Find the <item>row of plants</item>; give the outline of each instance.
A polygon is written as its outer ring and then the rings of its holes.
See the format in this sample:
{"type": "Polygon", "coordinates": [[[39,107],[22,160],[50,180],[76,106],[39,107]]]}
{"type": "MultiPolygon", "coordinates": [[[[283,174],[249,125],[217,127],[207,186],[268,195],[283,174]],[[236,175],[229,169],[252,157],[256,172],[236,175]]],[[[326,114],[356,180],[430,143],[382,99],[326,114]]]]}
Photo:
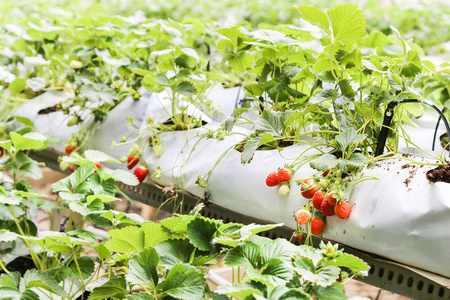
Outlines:
{"type": "MultiPolygon", "coordinates": [[[[250,1],[245,2],[230,0],[213,3],[206,1],[185,2],[173,1],[155,4],[150,1],[145,2],[139,1],[35,1],[31,4],[27,1],[5,2],[1,4],[1,10],[5,13],[0,16],[0,24],[12,23],[16,24],[20,21],[27,22],[31,19],[57,19],[61,16],[68,20],[84,16],[95,16],[99,14],[133,16],[137,20],[145,17],[153,19],[170,19],[180,22],[189,18],[200,20],[204,22],[220,22],[226,25],[245,25],[250,30],[259,29],[270,29],[276,24],[284,23],[298,25],[298,13],[295,8],[298,2],[290,0],[279,1],[275,7],[268,2],[250,1]],[[267,14],[261,7],[271,7],[273,13],[267,14]],[[136,7],[142,12],[136,14],[136,7]]],[[[439,29],[449,25],[446,16],[449,12],[447,6],[441,1],[411,3],[391,1],[381,6],[379,1],[369,0],[367,1],[349,1],[360,6],[366,13],[366,18],[369,22],[368,31],[380,31],[388,35],[392,33],[390,26],[394,26],[404,33],[407,39],[412,39],[429,54],[437,54],[449,52],[444,43],[449,40],[449,36],[439,29]]],[[[348,3],[348,1],[338,0],[324,0],[320,1],[302,1],[303,4],[314,5],[321,9],[326,9],[334,5],[348,3]]]]}
{"type": "Polygon", "coordinates": [[[321,243],[319,250],[309,246],[296,246],[283,239],[273,240],[255,235],[282,224],[264,225],[229,223],[200,216],[201,204],[187,214],[176,214],[160,222],[146,221],[139,216],[114,210],[110,203],[121,200],[115,196],[121,193],[116,183],[122,182],[132,186],[138,184],[138,180],[126,171],[106,168],[103,163],[120,163],[115,159],[97,150],[87,150],[81,155],[64,158],[79,167],[71,175],[52,184],[52,191],[59,195],[58,204],[42,200],[45,195],[37,194],[26,178],[38,179],[43,176],[38,164],[26,154],[30,150],[38,151],[47,147],[51,141],[41,134],[33,130],[30,120],[10,118],[9,122],[22,122],[21,130],[12,131],[0,145],[4,151],[0,166],[2,173],[11,175],[11,181],[5,180],[0,184],[0,204],[1,208],[0,231],[1,251],[2,255],[13,252],[16,245],[23,243],[31,255],[25,256],[18,271],[14,269],[14,264],[6,264],[1,260],[0,299],[170,299],[231,299],[235,297],[243,299],[279,299],[289,297],[300,299],[330,299],[347,299],[343,292],[345,282],[355,276],[363,276],[370,267],[358,258],[343,252],[337,245],[321,243]],[[222,286],[215,292],[211,291],[206,282],[210,264],[216,264],[218,256],[224,256],[225,264],[237,270],[237,275],[230,286],[222,286]],[[63,209],[69,212],[68,218],[59,231],[39,231],[30,214],[33,209],[47,210],[51,217],[53,211],[63,209]],[[107,230],[108,240],[86,230],[85,226],[92,223],[107,230]]]}

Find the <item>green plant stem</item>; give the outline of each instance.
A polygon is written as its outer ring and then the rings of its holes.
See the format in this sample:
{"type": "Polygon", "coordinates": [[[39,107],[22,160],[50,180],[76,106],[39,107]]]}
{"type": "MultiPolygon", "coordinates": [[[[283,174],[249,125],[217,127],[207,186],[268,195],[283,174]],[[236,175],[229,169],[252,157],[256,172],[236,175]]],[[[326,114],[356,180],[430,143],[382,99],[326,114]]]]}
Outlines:
{"type": "Polygon", "coordinates": [[[36,288],[49,299],[54,299],[52,295],[52,293],[48,294],[46,294],[42,288],[36,288]]]}
{"type": "Polygon", "coordinates": [[[7,270],[7,269],[5,265],[4,265],[2,260],[0,258],[0,266],[3,271],[7,274],[11,273],[7,270]]]}
{"type": "Polygon", "coordinates": [[[86,285],[83,278],[81,270],[79,266],[77,258],[73,248],[72,247],[72,252],[74,261],[76,265],[78,272],[80,276],[80,279],[82,283],[82,286],[85,287],[86,285]]]}
{"type": "MultiPolygon", "coordinates": [[[[29,251],[33,261],[39,271],[44,271],[43,268],[42,263],[38,256],[33,250],[29,249],[31,244],[30,244],[26,239],[22,238],[21,239],[27,247],[29,251]]],[[[18,221],[17,217],[15,213],[14,207],[11,203],[10,206],[12,213],[14,221],[19,231],[19,232],[22,236],[26,236],[18,221]]]]}

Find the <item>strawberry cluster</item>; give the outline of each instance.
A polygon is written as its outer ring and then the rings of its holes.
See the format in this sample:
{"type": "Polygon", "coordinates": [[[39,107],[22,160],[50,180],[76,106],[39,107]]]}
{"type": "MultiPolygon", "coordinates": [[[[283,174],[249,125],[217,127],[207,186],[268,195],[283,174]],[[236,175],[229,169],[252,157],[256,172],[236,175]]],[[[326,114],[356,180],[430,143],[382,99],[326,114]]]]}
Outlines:
{"type": "Polygon", "coordinates": [[[290,186],[288,181],[291,179],[292,174],[290,169],[288,168],[281,168],[276,171],[269,173],[266,179],[266,184],[267,186],[272,187],[279,186],[279,194],[282,196],[286,196],[289,194],[290,190],[290,186]]]}
{"type": "MultiPolygon", "coordinates": [[[[126,157],[127,168],[130,170],[134,168],[139,162],[140,160],[139,155],[140,157],[140,152],[141,150],[139,145],[135,144],[136,145],[133,145],[129,152],[128,157],[126,157]]],[[[139,165],[134,169],[133,173],[136,177],[138,179],[139,183],[142,183],[145,179],[147,175],[148,171],[146,167],[141,165],[139,165]]],[[[123,161],[125,162],[125,157],[123,157],[123,161]]]]}
{"type": "MultiPolygon", "coordinates": [[[[352,210],[351,205],[343,199],[341,192],[338,192],[330,187],[327,179],[326,178],[330,173],[330,171],[326,171],[322,175],[320,179],[306,179],[301,184],[301,193],[304,198],[309,199],[309,204],[295,213],[294,216],[299,225],[307,225],[310,221],[310,232],[314,235],[319,235],[325,228],[325,221],[326,217],[330,217],[336,215],[339,219],[344,219],[348,218],[352,210]],[[313,214],[315,217],[311,218],[313,214]]],[[[294,238],[298,240],[297,237],[303,234],[299,229],[294,234],[294,238]]]]}

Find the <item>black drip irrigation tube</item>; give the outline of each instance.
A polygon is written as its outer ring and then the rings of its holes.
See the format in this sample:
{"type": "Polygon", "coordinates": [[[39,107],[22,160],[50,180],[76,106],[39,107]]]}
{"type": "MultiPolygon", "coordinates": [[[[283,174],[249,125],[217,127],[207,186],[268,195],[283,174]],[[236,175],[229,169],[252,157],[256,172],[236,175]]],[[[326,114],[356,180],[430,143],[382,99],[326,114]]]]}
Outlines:
{"type": "MultiPolygon", "coordinates": [[[[439,118],[435,129],[433,141],[432,150],[434,151],[437,132],[441,118],[444,123],[447,133],[450,138],[450,126],[446,118],[441,110],[436,106],[432,104],[426,102],[422,102],[416,99],[406,99],[399,102],[391,102],[389,103],[384,115],[383,124],[378,140],[377,146],[374,154],[377,156],[383,154],[386,141],[388,133],[390,129],[389,127],[393,117],[394,113],[394,109],[398,104],[409,103],[416,103],[423,104],[427,105],[431,107],[439,114],[439,118]]],[[[450,151],[449,153],[449,159],[450,157],[450,151]]]]}
{"type": "MultiPolygon", "coordinates": [[[[446,122],[447,121],[445,117],[441,117],[441,114],[440,114],[436,125],[434,133],[433,140],[432,150],[434,151],[435,147],[435,144],[437,133],[441,119],[443,118],[445,121],[443,122],[446,122]]],[[[445,107],[442,111],[442,116],[444,112],[445,114],[446,109],[445,107]]],[[[447,128],[447,132],[449,139],[450,137],[450,135],[448,131],[448,126],[447,128]]]]}

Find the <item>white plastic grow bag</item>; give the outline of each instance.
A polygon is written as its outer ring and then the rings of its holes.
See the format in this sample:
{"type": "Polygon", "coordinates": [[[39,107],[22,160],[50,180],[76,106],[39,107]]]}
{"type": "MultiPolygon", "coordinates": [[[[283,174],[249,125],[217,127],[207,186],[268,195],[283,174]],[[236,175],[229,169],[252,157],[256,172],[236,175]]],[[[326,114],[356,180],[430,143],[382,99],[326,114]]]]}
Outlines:
{"type": "Polygon", "coordinates": [[[52,148],[59,152],[64,152],[66,140],[73,134],[80,130],[78,125],[68,127],[67,124],[72,117],[66,115],[59,111],[46,114],[38,114],[39,111],[66,100],[73,96],[69,93],[60,91],[47,91],[42,94],[30,100],[18,108],[14,114],[14,115],[28,118],[32,121],[37,132],[44,133],[52,133],[61,138],[59,144],[52,144],[51,147],[52,148]]]}
{"type": "MultiPolygon", "coordinates": [[[[131,144],[119,145],[113,148],[111,146],[113,141],[119,142],[120,137],[124,135],[130,140],[137,138],[137,132],[127,126],[129,117],[135,118],[135,123],[141,125],[144,121],[145,112],[149,103],[152,93],[145,90],[145,87],[139,90],[141,97],[139,101],[134,101],[131,95],[126,98],[113,109],[108,114],[104,121],[99,122],[94,128],[87,148],[93,148],[105,152],[118,159],[120,156],[127,155],[131,144]]],[[[64,101],[71,97],[70,93],[58,91],[48,91],[33,99],[18,108],[14,115],[29,118],[34,124],[36,131],[43,133],[53,133],[61,139],[58,144],[51,144],[50,147],[59,152],[64,153],[66,141],[75,133],[79,132],[83,128],[79,125],[67,126],[68,121],[73,117],[64,114],[59,111],[39,115],[38,112],[53,105],[64,101]]],[[[86,118],[88,123],[93,122],[93,117],[89,114],[86,118]]]]}
{"type": "MultiPolygon", "coordinates": [[[[153,94],[144,88],[139,89],[141,97],[138,101],[134,101],[131,95],[129,96],[108,113],[106,119],[94,128],[91,143],[88,147],[104,152],[118,159],[122,156],[127,156],[131,146],[138,136],[138,132],[128,126],[129,122],[128,118],[132,117],[137,125],[144,123],[145,117],[145,113],[153,94]],[[129,143],[119,144],[120,136],[126,136],[129,143]],[[118,142],[118,146],[112,147],[112,141],[118,142]]],[[[110,166],[117,168],[118,164],[115,164],[110,166]]],[[[121,167],[125,168],[125,164],[121,167]]]]}
{"type": "MultiPolygon", "coordinates": [[[[409,161],[396,159],[383,161],[376,167],[363,170],[364,175],[382,177],[378,180],[368,180],[357,185],[347,196],[350,203],[354,206],[352,214],[344,221],[335,216],[327,218],[327,225],[323,234],[325,238],[392,259],[396,261],[450,277],[450,196],[450,184],[446,183],[429,184],[425,176],[426,171],[434,167],[412,165],[406,168],[399,167],[409,161]],[[386,175],[393,168],[397,169],[386,175]]],[[[281,222],[293,229],[297,227],[292,213],[308,202],[301,196],[299,186],[292,185],[290,196],[284,197],[280,196],[276,187],[265,186],[265,177],[271,172],[290,163],[309,147],[305,145],[294,145],[281,150],[257,151],[249,165],[242,165],[240,161],[241,153],[233,149],[227,152],[211,173],[207,187],[210,197],[209,201],[222,207],[266,221],[277,223],[281,222]]],[[[149,147],[144,153],[145,161],[153,172],[159,165],[163,172],[169,170],[157,182],[163,185],[170,186],[177,183],[178,187],[201,197],[204,191],[195,184],[198,176],[204,176],[216,163],[221,155],[234,144],[240,141],[239,136],[226,137],[224,141],[209,139],[199,140],[198,133],[205,132],[202,128],[188,132],[167,132],[159,135],[165,150],[163,156],[159,158],[155,157],[149,147]]],[[[304,179],[318,173],[307,164],[296,171],[292,179],[304,179]]],[[[422,157],[417,153],[412,153],[410,158],[432,162],[436,160],[422,157]]],[[[315,150],[309,150],[304,155],[313,154],[315,150]]]]}

